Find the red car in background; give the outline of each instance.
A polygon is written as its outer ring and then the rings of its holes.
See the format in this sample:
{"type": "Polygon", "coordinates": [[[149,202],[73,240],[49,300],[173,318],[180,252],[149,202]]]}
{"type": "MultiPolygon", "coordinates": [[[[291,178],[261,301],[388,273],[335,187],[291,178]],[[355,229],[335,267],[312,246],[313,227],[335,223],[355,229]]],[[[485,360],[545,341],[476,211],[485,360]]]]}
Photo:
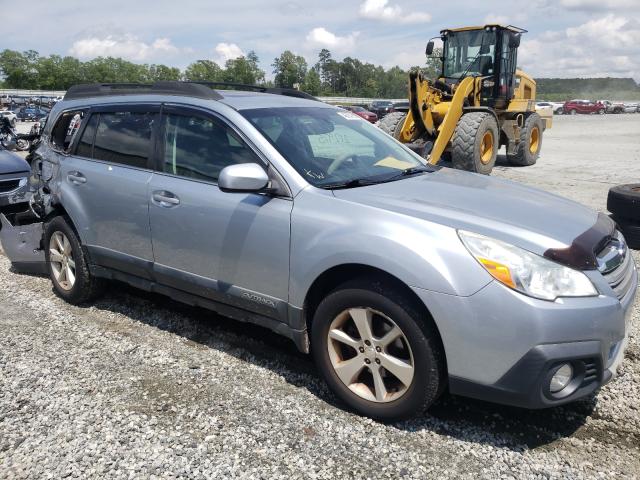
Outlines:
{"type": "Polygon", "coordinates": [[[572,100],[565,103],[563,107],[563,113],[572,115],[579,114],[606,114],[606,106],[600,102],[596,102],[588,100],[572,100]]]}
{"type": "Polygon", "coordinates": [[[358,106],[342,106],[341,108],[348,110],[363,118],[371,123],[375,123],[378,119],[378,116],[374,113],[369,111],[362,107],[358,106]]]}

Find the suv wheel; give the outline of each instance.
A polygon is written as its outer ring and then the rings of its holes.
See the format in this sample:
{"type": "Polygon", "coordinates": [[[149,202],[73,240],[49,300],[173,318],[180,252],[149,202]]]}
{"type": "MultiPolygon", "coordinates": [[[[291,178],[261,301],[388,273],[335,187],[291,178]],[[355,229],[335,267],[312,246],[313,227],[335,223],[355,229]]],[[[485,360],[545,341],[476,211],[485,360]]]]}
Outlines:
{"type": "Polygon", "coordinates": [[[383,293],[372,283],[361,281],[344,285],[325,298],[318,307],[313,319],[311,341],[315,361],[328,384],[337,396],[353,409],[367,416],[386,421],[405,418],[421,412],[432,404],[441,392],[445,375],[442,349],[435,329],[428,319],[400,294],[388,289],[383,293]]]}
{"type": "Polygon", "coordinates": [[[73,304],[80,304],[96,296],[100,289],[100,280],[92,276],[88,268],[88,264],[78,238],[75,232],[63,217],[56,217],[47,224],[45,232],[45,256],[50,276],[56,293],[66,301],[73,304]]]}
{"type": "Polygon", "coordinates": [[[574,109],[571,109],[570,112],[571,115],[576,115],[577,113],[578,112],[574,109]]]}

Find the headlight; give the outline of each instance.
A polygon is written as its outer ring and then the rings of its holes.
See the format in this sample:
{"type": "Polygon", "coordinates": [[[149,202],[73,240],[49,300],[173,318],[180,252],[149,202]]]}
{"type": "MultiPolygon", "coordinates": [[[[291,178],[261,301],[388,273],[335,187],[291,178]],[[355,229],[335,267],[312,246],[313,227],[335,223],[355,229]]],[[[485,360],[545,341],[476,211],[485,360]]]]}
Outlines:
{"type": "Polygon", "coordinates": [[[561,265],[520,248],[482,235],[464,231],[458,231],[459,236],[468,250],[490,275],[505,285],[524,294],[537,298],[552,301],[559,297],[577,297],[596,296],[598,292],[584,273],[561,265]]]}

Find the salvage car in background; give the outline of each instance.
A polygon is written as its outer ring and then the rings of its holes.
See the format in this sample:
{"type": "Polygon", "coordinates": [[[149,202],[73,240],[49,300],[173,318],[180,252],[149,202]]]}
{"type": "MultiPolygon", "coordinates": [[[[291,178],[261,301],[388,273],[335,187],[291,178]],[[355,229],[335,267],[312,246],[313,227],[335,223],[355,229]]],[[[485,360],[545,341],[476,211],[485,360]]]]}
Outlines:
{"type": "Polygon", "coordinates": [[[0,117],[4,117],[4,118],[8,119],[9,123],[10,123],[11,127],[15,127],[17,124],[17,117],[15,113],[13,111],[9,110],[3,110],[5,111],[0,111],[0,117]]]}
{"type": "Polygon", "coordinates": [[[369,110],[377,115],[379,119],[383,118],[386,115],[390,113],[395,111],[394,109],[394,105],[391,101],[377,100],[372,102],[369,106],[369,110]]]}
{"type": "Polygon", "coordinates": [[[572,115],[579,114],[606,114],[606,106],[600,102],[596,102],[589,100],[572,100],[565,103],[563,107],[563,113],[572,115]]]}
{"type": "Polygon", "coordinates": [[[378,121],[378,116],[374,113],[369,111],[362,107],[358,106],[344,106],[341,108],[352,112],[371,123],[378,121]]]}
{"type": "Polygon", "coordinates": [[[24,209],[28,200],[28,180],[31,170],[29,164],[20,156],[0,146],[0,211],[6,212],[11,211],[19,211],[24,209]]]}

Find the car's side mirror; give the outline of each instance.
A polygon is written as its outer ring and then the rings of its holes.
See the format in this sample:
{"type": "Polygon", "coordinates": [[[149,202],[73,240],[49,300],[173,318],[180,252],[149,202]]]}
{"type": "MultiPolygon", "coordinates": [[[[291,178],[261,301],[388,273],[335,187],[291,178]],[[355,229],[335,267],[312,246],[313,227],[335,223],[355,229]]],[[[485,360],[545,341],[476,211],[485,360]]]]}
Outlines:
{"type": "Polygon", "coordinates": [[[220,173],[218,180],[218,186],[221,191],[231,193],[255,193],[264,190],[267,186],[269,182],[268,176],[264,169],[259,165],[255,163],[248,163],[244,164],[236,164],[225,167],[220,173]]]}
{"type": "Polygon", "coordinates": [[[434,43],[432,40],[427,43],[425,52],[426,56],[428,56],[432,55],[434,48],[434,43]]]}
{"type": "Polygon", "coordinates": [[[509,48],[518,48],[520,44],[521,36],[520,34],[511,34],[509,38],[509,48]]]}

